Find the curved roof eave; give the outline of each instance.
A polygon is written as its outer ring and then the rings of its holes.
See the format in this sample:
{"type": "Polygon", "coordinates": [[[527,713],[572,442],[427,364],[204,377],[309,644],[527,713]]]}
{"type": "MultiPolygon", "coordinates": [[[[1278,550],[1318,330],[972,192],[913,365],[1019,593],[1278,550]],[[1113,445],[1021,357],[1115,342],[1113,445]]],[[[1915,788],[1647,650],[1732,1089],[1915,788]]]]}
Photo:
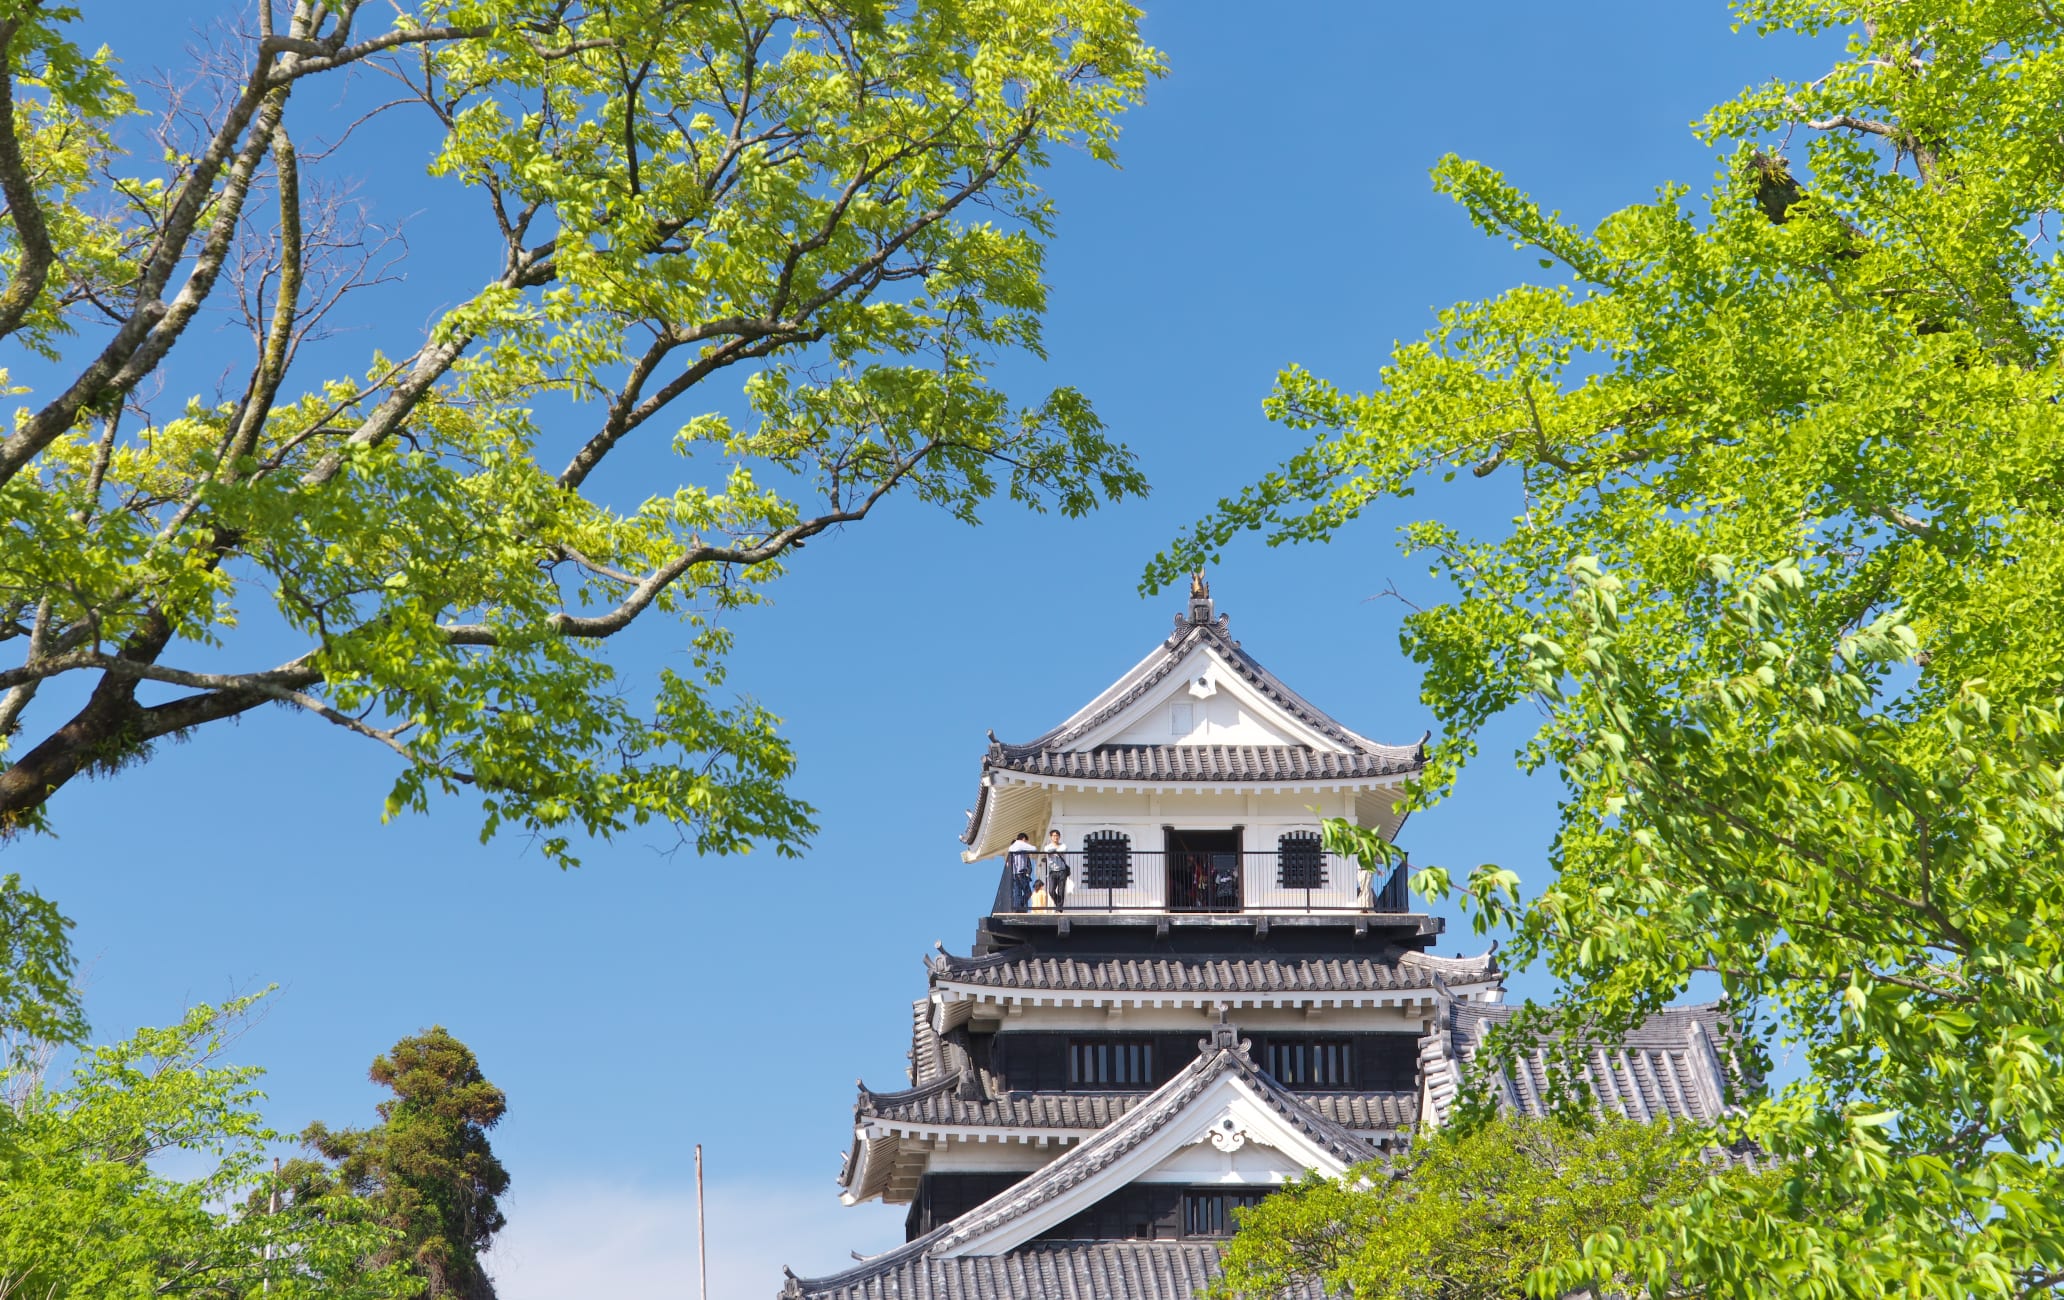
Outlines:
{"type": "Polygon", "coordinates": [[[950,1249],[990,1236],[1005,1225],[1102,1170],[1112,1158],[1153,1134],[1186,1110],[1204,1086],[1221,1075],[1233,1072],[1248,1082],[1271,1108],[1344,1167],[1374,1154],[1360,1134],[1323,1115],[1280,1086],[1253,1062],[1243,1047],[1217,1041],[1167,1083],[1149,1094],[1122,1118],[1028,1176],[1025,1180],[926,1234],[842,1272],[822,1278],[802,1279],[789,1272],[785,1296],[803,1297],[815,1292],[832,1292],[884,1274],[943,1245],[950,1249]]]}

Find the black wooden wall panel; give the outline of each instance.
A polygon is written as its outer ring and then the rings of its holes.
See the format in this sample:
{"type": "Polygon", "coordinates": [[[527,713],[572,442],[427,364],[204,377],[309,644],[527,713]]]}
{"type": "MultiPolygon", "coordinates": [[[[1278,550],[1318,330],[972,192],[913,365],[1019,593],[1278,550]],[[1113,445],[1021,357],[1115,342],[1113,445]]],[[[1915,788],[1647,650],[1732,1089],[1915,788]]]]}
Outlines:
{"type": "MultiPolygon", "coordinates": [[[[1201,1034],[1190,1032],[1164,1032],[1146,1035],[1117,1032],[1102,1034],[1037,1031],[1007,1031],[992,1035],[976,1035],[970,1044],[976,1059],[997,1074],[1008,1091],[1070,1091],[1068,1046],[1071,1040],[1149,1038],[1155,1046],[1151,1087],[1161,1086],[1197,1058],[1201,1034]]],[[[1418,1036],[1400,1033],[1250,1035],[1255,1061],[1267,1068],[1270,1037],[1286,1041],[1318,1039],[1333,1042],[1348,1040],[1354,1045],[1355,1075],[1348,1088],[1364,1091],[1405,1091],[1417,1087],[1418,1036]]],[[[1092,1085],[1087,1090],[1106,1090],[1092,1085]]]]}

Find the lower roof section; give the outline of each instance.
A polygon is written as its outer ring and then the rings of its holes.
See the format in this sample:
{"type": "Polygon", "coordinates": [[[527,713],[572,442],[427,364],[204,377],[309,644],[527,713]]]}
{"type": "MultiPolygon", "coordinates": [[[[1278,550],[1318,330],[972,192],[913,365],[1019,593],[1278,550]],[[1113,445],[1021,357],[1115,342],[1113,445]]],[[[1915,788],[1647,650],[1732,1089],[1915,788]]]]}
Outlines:
{"type": "MultiPolygon", "coordinates": [[[[1207,1241],[1076,1242],[1039,1242],[1002,1255],[935,1258],[913,1253],[888,1268],[826,1283],[805,1283],[791,1275],[780,1296],[785,1300],[987,1300],[1157,1300],[1191,1296],[1217,1276],[1226,1243],[1207,1241]]],[[[1314,1288],[1284,1292],[1285,1300],[1322,1300],[1322,1291],[1314,1288]]]]}
{"type": "MultiPolygon", "coordinates": [[[[1586,1045],[1576,1056],[1578,1077],[1599,1109],[1639,1121],[1718,1123],[1728,1114],[1735,1085],[1735,1032],[1723,1003],[1708,1003],[1665,1008],[1623,1035],[1586,1045]]],[[[1494,1029],[1522,1015],[1522,1007],[1443,1000],[1433,1031],[1421,1039],[1420,1059],[1425,1122],[1444,1123],[1463,1091],[1464,1082],[1494,1029]]],[[[1556,1088],[1569,1044],[1553,1033],[1519,1053],[1490,1079],[1503,1110],[1537,1117],[1550,1113],[1556,1088]]]]}
{"type": "Polygon", "coordinates": [[[1132,998],[1212,1001],[1230,997],[1353,1000],[1357,995],[1429,991],[1442,984],[1450,991],[1481,988],[1487,1001],[1503,990],[1494,950],[1474,957],[1441,957],[1415,949],[1377,943],[1319,952],[1265,952],[1248,945],[1243,952],[1191,953],[1169,950],[1130,954],[1100,953],[1053,945],[1021,945],[985,956],[959,957],[943,952],[928,963],[935,1000],[1008,994],[1028,996],[1086,994],[1105,999],[1132,998]]]}
{"type": "Polygon", "coordinates": [[[1069,948],[1105,953],[1167,952],[1218,953],[1232,948],[1266,952],[1347,952],[1359,947],[1394,947],[1424,950],[1445,930],[1445,918],[1429,914],[1355,911],[1321,912],[1201,912],[1068,910],[990,915],[978,922],[974,951],[979,957],[1031,943],[1047,951],[1069,948]]]}
{"type": "MultiPolygon", "coordinates": [[[[1151,1095],[1145,1092],[1014,1092],[973,1097],[960,1096],[952,1087],[933,1084],[897,1093],[877,1094],[862,1088],[856,1110],[857,1123],[869,1138],[882,1134],[943,1136],[961,1129],[980,1129],[982,1140],[999,1140],[1008,1133],[1052,1130],[1086,1137],[1120,1118],[1151,1095]]],[[[1344,1090],[1299,1092],[1294,1095],[1320,1115],[1357,1132],[1393,1132],[1410,1126],[1418,1118],[1418,1090],[1344,1090]]]]}
{"type": "MultiPolygon", "coordinates": [[[[933,1266],[964,1258],[1000,1259],[1038,1249],[1040,1237],[1133,1181],[1200,1181],[1233,1189],[1270,1190],[1309,1171],[1331,1178],[1376,1154],[1368,1139],[1288,1092],[1254,1064],[1249,1045],[1229,1024],[1216,1026],[1202,1055],[1120,1117],[993,1197],[918,1238],[829,1278],[791,1281],[787,1295],[812,1299],[819,1297],[954,1295],[1011,1296],[1013,1291],[962,1292],[910,1290],[937,1279],[969,1276],[958,1264],[941,1271],[933,1266]],[[907,1278],[898,1290],[881,1280],[907,1278]]],[[[1109,1291],[1105,1295],[1189,1295],[1194,1287],[1176,1291],[1109,1291]]],[[[879,1164],[886,1156],[862,1149],[862,1164],[879,1164]]]]}

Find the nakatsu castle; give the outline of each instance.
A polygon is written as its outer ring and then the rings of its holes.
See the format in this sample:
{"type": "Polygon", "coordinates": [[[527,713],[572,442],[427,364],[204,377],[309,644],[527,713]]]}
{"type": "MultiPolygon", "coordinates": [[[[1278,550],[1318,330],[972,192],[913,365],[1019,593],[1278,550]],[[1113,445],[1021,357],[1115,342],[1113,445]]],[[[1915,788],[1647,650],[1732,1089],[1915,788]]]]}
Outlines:
{"type": "MultiPolygon", "coordinates": [[[[929,988],[913,1005],[909,1079],[894,1090],[861,1089],[840,1184],[848,1204],[878,1198],[907,1208],[907,1243],[831,1277],[786,1280],[786,1300],[1185,1300],[1212,1277],[1238,1209],[1311,1170],[1329,1176],[1404,1144],[1413,1126],[1441,1124],[1487,1027],[1508,1014],[1495,955],[1433,956],[1442,921],[1414,909],[1403,869],[1374,880],[1320,846],[1320,818],[1340,817],[1394,836],[1401,784],[1421,767],[1423,747],[1372,742],[1304,699],[1242,648],[1199,577],[1171,635],[1099,696],[1047,734],[1021,745],[991,740],[965,836],[967,861],[998,863],[1002,878],[968,956],[942,952],[929,962],[929,988]],[[1042,847],[1056,830],[1066,851],[1011,849],[1021,832],[1042,847]],[[1066,867],[1065,891],[1025,894],[1066,867]]],[[[1723,1025],[1716,1007],[1667,1011],[1590,1065],[1599,1101],[1638,1118],[1717,1117],[1724,1105],[1723,1025]]],[[[1542,1078],[1537,1068],[1508,1072],[1498,1083],[1510,1108],[1540,1114],[1542,1078]]]]}

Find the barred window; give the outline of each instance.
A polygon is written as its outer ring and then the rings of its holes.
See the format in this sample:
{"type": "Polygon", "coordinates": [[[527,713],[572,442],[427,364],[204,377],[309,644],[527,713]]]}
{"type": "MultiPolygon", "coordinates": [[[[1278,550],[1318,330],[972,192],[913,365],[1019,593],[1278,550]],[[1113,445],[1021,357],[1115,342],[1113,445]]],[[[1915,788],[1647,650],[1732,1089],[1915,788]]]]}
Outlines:
{"type": "Polygon", "coordinates": [[[1149,1087],[1153,1077],[1153,1040],[1149,1038],[1101,1038],[1072,1039],[1069,1044],[1069,1084],[1075,1087],[1149,1087]]]}
{"type": "Polygon", "coordinates": [[[1184,1196],[1184,1235],[1190,1237],[1231,1237],[1238,1227],[1233,1211],[1257,1205],[1265,1193],[1249,1191],[1228,1192],[1214,1191],[1189,1191],[1184,1196]]]}
{"type": "Polygon", "coordinates": [[[1325,887],[1325,862],[1320,835],[1310,832],[1294,832],[1280,836],[1278,844],[1279,887],[1290,889],[1316,889],[1325,887]]]}
{"type": "Polygon", "coordinates": [[[1267,1041],[1266,1067],[1270,1075],[1286,1087],[1305,1088],[1349,1088],[1354,1086],[1354,1053],[1352,1041],[1347,1039],[1311,1039],[1270,1037],[1267,1041]]]}
{"type": "Polygon", "coordinates": [[[1129,837],[1117,831],[1093,832],[1085,838],[1083,848],[1084,870],[1081,887],[1094,889],[1116,889],[1129,887],[1132,882],[1132,855],[1129,837]]]}

